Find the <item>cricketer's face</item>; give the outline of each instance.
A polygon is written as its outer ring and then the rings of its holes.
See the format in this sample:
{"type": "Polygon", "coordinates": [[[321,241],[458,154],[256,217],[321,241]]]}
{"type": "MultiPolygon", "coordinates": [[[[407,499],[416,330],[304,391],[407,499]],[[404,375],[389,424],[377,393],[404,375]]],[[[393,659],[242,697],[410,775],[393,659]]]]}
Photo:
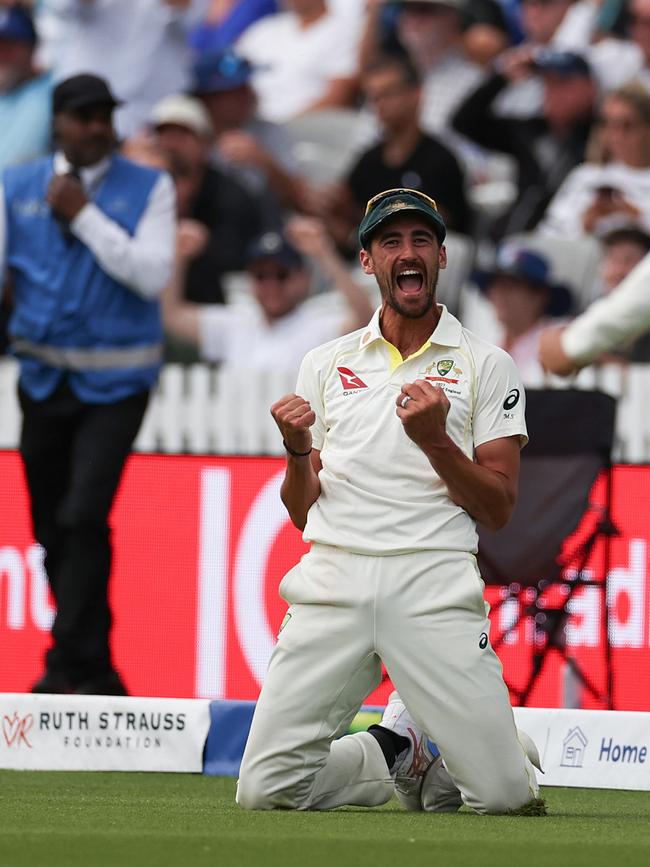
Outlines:
{"type": "Polygon", "coordinates": [[[384,302],[399,314],[411,320],[425,316],[434,306],[439,270],[447,267],[446,248],[440,245],[433,229],[426,219],[407,213],[397,215],[380,226],[371,239],[368,250],[362,250],[360,254],[361,265],[366,273],[375,275],[384,302]]]}

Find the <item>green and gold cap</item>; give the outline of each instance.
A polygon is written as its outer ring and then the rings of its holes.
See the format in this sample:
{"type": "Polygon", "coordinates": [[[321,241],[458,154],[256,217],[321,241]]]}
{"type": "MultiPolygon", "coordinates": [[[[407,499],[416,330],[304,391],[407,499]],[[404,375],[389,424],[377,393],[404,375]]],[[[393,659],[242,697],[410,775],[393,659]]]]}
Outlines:
{"type": "Polygon", "coordinates": [[[446,236],[446,227],[443,219],[438,210],[435,200],[418,190],[403,188],[396,188],[381,192],[368,201],[365,213],[359,228],[359,239],[362,247],[366,249],[377,229],[388,219],[397,214],[405,212],[415,212],[426,218],[432,227],[441,246],[446,236]]]}

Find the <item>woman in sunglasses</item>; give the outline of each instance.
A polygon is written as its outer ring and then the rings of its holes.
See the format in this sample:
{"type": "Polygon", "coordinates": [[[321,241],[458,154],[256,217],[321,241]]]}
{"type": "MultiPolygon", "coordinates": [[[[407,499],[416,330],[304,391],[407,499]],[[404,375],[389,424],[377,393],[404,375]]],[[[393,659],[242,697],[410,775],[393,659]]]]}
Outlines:
{"type": "Polygon", "coordinates": [[[601,104],[595,135],[591,145],[592,160],[582,164],[571,171],[550,203],[539,228],[544,234],[567,238],[593,234],[599,236],[622,226],[637,225],[646,231],[650,231],[650,96],[644,86],[638,83],[631,83],[607,94],[601,104]]]}

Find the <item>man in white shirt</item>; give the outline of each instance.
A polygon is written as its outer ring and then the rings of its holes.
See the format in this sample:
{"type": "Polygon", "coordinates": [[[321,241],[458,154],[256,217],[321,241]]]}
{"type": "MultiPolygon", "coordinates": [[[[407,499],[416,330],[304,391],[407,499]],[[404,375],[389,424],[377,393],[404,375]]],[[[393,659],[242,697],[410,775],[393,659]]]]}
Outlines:
{"type": "Polygon", "coordinates": [[[532,742],[525,750],[517,735],[499,660],[489,644],[489,627],[476,560],[476,520],[495,529],[507,523],[516,499],[520,449],[526,440],[523,389],[513,362],[506,353],[469,332],[434,299],[438,272],[446,266],[445,226],[433,200],[417,190],[389,190],[371,199],[359,229],[362,268],[378,282],[383,304],[365,328],[312,350],[302,362],[296,393],[284,396],[271,408],[287,450],[287,470],[281,494],[291,518],[313,547],[282,580],[280,593],[290,604],[256,709],[240,772],[237,801],[245,809],[330,809],[346,804],[373,806],[389,801],[396,785],[411,809],[454,810],[463,802],[481,813],[544,812],[529,754],[536,759],[532,742]],[[341,738],[366,696],[380,683],[382,661],[405,703],[393,695],[379,728],[341,738]],[[445,777],[449,798],[439,799],[440,774],[445,777]],[[426,731],[435,738],[440,754],[427,745],[426,731]]]}
{"type": "Polygon", "coordinates": [[[338,254],[322,223],[312,218],[294,217],[284,235],[269,231],[252,242],[247,253],[247,272],[251,280],[254,305],[201,305],[184,300],[183,292],[188,266],[204,247],[207,239],[205,228],[193,220],[183,220],[179,223],[175,274],[163,297],[164,324],[169,333],[198,347],[201,359],[242,369],[296,372],[305,353],[315,346],[356,328],[368,318],[372,309],[366,289],[356,283],[338,254]],[[303,254],[321,267],[344,303],[337,309],[323,310],[322,299],[308,299],[311,277],[303,254]]]}
{"type": "Polygon", "coordinates": [[[250,27],[236,44],[237,51],[255,67],[252,83],[258,97],[259,115],[266,120],[281,124],[307,111],[351,105],[355,94],[359,29],[348,16],[338,16],[329,10],[326,0],[285,0],[286,11],[263,18],[250,27]]]}
{"type": "Polygon", "coordinates": [[[81,74],[61,82],[53,91],[54,135],[58,148],[54,155],[5,170],[0,191],[0,275],[7,271],[14,301],[8,332],[20,364],[19,397],[23,415],[20,446],[29,492],[34,535],[45,551],[45,567],[57,609],[44,674],[33,686],[34,693],[126,694],[126,687],[112,663],[109,640],[111,619],[108,597],[111,556],[109,514],[123,468],[140,425],[162,359],[162,336],[158,298],[171,270],[175,219],[174,188],[170,176],[135,164],[113,153],[115,144],[112,115],[118,102],[102,78],[81,74]]]}
{"type": "Polygon", "coordinates": [[[188,39],[190,29],[202,20],[209,6],[209,0],[78,0],[44,0],[40,13],[44,32],[55,34],[49,49],[49,60],[56,80],[62,80],[76,74],[90,72],[105,78],[123,104],[116,113],[116,129],[120,138],[128,138],[146,126],[152,108],[163,97],[179,93],[190,87],[192,61],[188,39]]]}
{"type": "Polygon", "coordinates": [[[540,342],[540,361],[546,369],[559,375],[568,375],[591,363],[603,353],[613,350],[649,330],[650,326],[650,254],[647,254],[614,291],[594,303],[564,329],[549,329],[542,334],[540,342]]]}

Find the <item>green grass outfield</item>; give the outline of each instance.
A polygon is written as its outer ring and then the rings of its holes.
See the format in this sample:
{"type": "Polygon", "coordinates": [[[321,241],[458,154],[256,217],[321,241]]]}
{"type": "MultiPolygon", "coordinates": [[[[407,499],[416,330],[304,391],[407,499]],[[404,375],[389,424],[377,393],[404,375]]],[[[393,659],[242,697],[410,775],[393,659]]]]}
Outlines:
{"type": "Polygon", "coordinates": [[[475,865],[479,867],[551,867],[618,867],[650,865],[650,792],[548,788],[543,792],[550,815],[538,818],[482,817],[465,811],[453,816],[403,812],[395,801],[378,810],[346,809],[325,813],[245,813],[233,804],[235,780],[182,774],[22,772],[0,771],[0,867],[183,867],[263,865],[267,867],[401,867],[475,865]]]}

